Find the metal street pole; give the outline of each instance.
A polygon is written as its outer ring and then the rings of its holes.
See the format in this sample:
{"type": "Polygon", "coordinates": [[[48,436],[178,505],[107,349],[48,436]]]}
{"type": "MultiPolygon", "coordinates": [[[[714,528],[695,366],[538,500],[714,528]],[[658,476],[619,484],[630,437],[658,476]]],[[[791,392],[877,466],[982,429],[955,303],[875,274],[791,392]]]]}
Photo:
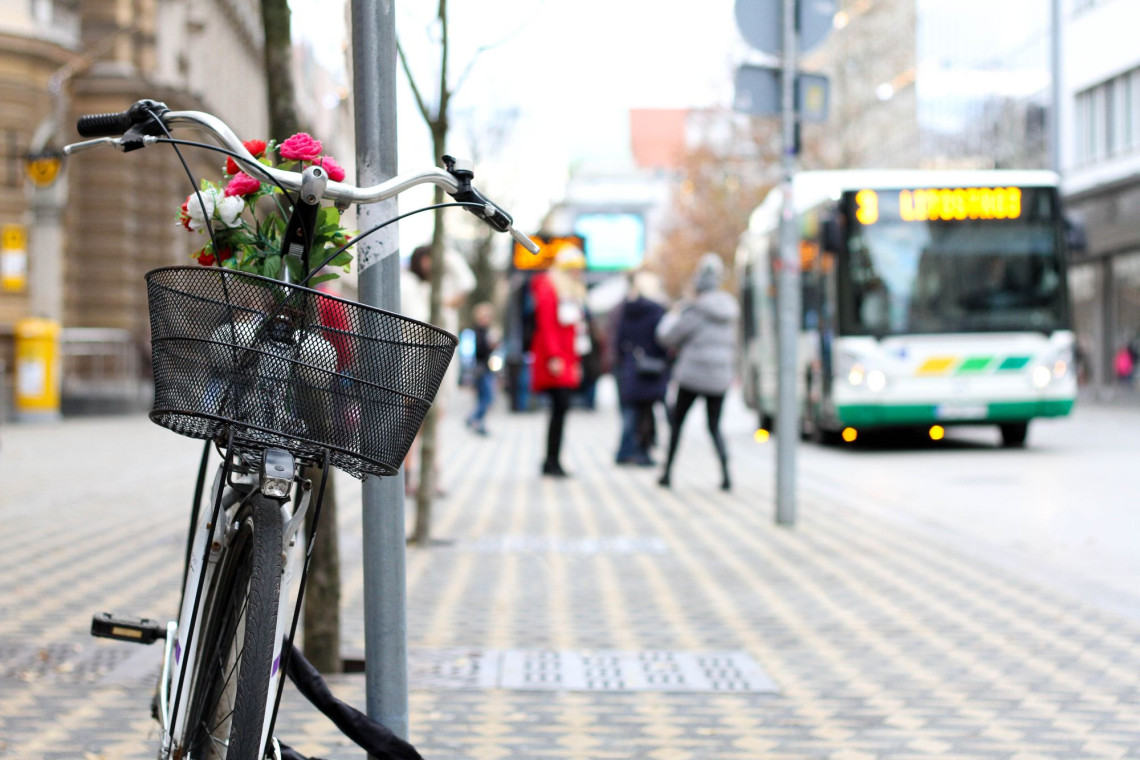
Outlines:
{"type": "MultiPolygon", "coordinates": [[[[381,479],[369,475],[363,485],[362,511],[367,714],[403,738],[408,738],[408,701],[404,486],[402,469],[399,476],[381,479]]],[[[397,175],[396,105],[397,66],[394,0],[351,0],[357,181],[362,187],[376,184],[397,175]]],[[[400,307],[398,226],[392,225],[370,236],[358,251],[360,302],[398,313],[400,307]]],[[[397,202],[393,200],[358,207],[358,225],[363,231],[398,214],[397,202]]]]}
{"type": "Polygon", "coordinates": [[[796,0],[783,0],[782,26],[783,42],[782,64],[783,202],[780,236],[780,255],[777,286],[778,308],[778,355],[779,361],[777,419],[776,524],[794,526],[796,509],[796,449],[798,442],[798,419],[796,393],[797,377],[797,343],[800,317],[799,256],[799,239],[793,194],[793,179],[796,169],[796,113],[795,92],[797,44],[796,0]]]}
{"type": "Polygon", "coordinates": [[[1051,0],[1051,108],[1049,128],[1050,160],[1052,170],[1060,175],[1062,170],[1061,141],[1062,69],[1062,0],[1051,0]]]}

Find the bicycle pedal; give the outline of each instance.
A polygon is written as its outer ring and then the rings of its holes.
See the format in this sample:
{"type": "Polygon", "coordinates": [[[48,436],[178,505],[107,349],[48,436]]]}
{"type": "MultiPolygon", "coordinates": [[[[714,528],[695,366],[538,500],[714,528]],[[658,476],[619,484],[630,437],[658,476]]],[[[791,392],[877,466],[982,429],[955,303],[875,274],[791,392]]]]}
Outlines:
{"type": "Polygon", "coordinates": [[[134,643],[151,644],[158,639],[164,639],[166,635],[166,628],[149,619],[131,619],[115,617],[109,613],[100,613],[93,616],[90,635],[134,643]]]}

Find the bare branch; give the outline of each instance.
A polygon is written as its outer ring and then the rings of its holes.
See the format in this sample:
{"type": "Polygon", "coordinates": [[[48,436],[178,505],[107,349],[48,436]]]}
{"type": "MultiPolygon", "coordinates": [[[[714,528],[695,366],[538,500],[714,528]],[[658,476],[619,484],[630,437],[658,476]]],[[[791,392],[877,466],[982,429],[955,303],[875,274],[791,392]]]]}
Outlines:
{"type": "Polygon", "coordinates": [[[397,51],[399,59],[413,93],[415,100],[423,118],[429,124],[433,121],[412,73],[402,46],[397,39],[397,51]]]}

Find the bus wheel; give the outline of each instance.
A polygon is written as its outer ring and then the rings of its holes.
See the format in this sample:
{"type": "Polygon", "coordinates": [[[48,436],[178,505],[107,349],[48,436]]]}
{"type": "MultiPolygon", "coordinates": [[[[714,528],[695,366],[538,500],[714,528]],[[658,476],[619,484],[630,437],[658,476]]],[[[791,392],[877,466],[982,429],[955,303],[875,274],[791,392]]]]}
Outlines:
{"type": "Polygon", "coordinates": [[[1026,441],[1028,428],[1028,422],[1022,422],[1018,423],[1010,423],[999,425],[1000,429],[1002,441],[1002,445],[1007,448],[1017,448],[1024,447],[1026,441]]]}

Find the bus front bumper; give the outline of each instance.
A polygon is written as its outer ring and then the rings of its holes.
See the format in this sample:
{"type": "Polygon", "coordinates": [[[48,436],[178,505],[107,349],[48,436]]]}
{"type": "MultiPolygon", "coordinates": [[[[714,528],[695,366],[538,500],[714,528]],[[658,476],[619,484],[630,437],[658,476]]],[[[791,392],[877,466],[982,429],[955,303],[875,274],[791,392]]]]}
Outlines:
{"type": "Polygon", "coordinates": [[[963,402],[933,403],[865,403],[837,404],[836,409],[837,416],[842,425],[860,428],[885,427],[914,425],[983,424],[994,424],[1026,421],[1039,417],[1060,417],[1070,414],[1074,405],[1073,398],[1054,399],[1016,400],[971,403],[963,402]]]}

